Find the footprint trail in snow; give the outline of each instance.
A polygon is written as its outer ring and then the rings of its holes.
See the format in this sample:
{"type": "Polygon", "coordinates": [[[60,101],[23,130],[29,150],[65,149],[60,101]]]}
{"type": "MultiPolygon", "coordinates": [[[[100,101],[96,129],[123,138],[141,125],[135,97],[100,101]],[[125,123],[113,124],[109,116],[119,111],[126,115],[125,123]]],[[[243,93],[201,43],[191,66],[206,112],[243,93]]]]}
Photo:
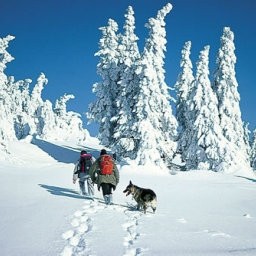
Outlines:
{"type": "Polygon", "coordinates": [[[98,213],[105,209],[109,209],[115,211],[125,214],[125,220],[122,225],[122,228],[125,232],[123,240],[124,252],[123,256],[140,256],[145,249],[136,246],[136,242],[140,236],[140,233],[138,232],[139,220],[143,214],[141,212],[128,209],[123,206],[119,205],[113,205],[107,206],[97,201],[85,201],[85,204],[82,209],[75,212],[71,221],[71,229],[62,234],[62,238],[66,241],[66,245],[62,251],[61,256],[89,256],[96,255],[86,237],[87,234],[92,231],[94,225],[93,221],[93,217],[98,211],[98,213]]]}
{"type": "Polygon", "coordinates": [[[93,224],[92,218],[90,216],[94,214],[98,211],[104,209],[104,206],[98,204],[98,202],[92,201],[86,201],[84,206],[82,210],[79,210],[74,213],[74,216],[71,222],[73,229],[69,230],[66,232],[62,234],[62,238],[67,241],[67,245],[64,248],[61,254],[63,256],[71,256],[78,255],[76,256],[85,255],[92,255],[91,253],[90,246],[87,242],[85,237],[86,233],[90,232],[92,230],[93,224]]]}
{"type": "Polygon", "coordinates": [[[123,228],[126,232],[126,234],[124,238],[125,253],[124,256],[137,256],[141,255],[142,251],[142,248],[136,247],[135,244],[136,240],[139,238],[140,234],[138,231],[139,219],[143,213],[136,211],[137,212],[126,210],[125,213],[127,217],[127,221],[123,224],[123,228]]]}

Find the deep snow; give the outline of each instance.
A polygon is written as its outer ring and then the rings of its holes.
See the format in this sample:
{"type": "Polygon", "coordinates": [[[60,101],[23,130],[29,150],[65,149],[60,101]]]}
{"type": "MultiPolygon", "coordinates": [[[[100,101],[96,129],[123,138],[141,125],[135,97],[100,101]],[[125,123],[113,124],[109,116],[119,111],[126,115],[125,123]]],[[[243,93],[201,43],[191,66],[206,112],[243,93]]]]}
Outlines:
{"type": "MultiPolygon", "coordinates": [[[[10,143],[11,154],[8,161],[1,161],[0,166],[0,253],[4,256],[13,256],[98,255],[109,255],[113,256],[126,255],[204,255],[256,255],[256,206],[255,202],[256,194],[256,175],[243,171],[231,174],[216,173],[207,171],[172,172],[172,175],[152,167],[124,166],[120,169],[120,183],[114,193],[114,205],[106,207],[103,202],[101,193],[96,190],[95,201],[87,200],[78,195],[78,185],[72,183],[72,175],[74,164],[78,157],[81,146],[73,143],[55,143],[38,140],[34,140],[34,144],[24,141],[10,143]],[[133,209],[135,203],[130,196],[126,197],[123,191],[130,179],[139,186],[152,188],[158,196],[158,205],[155,215],[149,211],[146,215],[133,209]]],[[[101,147],[91,140],[86,146],[91,153],[97,158],[101,147]]]]}

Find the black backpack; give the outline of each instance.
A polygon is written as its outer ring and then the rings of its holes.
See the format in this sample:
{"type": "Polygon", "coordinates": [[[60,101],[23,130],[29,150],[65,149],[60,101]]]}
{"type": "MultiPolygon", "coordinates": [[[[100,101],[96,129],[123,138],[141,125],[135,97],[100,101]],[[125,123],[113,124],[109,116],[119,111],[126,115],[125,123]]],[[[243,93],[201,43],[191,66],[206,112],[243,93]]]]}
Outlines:
{"type": "Polygon", "coordinates": [[[91,154],[82,154],[80,157],[78,169],[79,173],[83,172],[88,174],[89,172],[89,170],[92,165],[92,158],[91,154]]]}

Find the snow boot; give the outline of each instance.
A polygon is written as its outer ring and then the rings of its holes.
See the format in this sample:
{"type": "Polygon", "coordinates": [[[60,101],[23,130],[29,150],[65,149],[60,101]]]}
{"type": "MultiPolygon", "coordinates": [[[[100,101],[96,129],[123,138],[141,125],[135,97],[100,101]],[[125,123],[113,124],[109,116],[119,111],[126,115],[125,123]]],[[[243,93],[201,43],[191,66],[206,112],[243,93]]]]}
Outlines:
{"type": "Polygon", "coordinates": [[[109,195],[104,195],[104,200],[107,206],[109,203],[109,195]]]}
{"type": "Polygon", "coordinates": [[[85,196],[88,194],[86,193],[85,190],[84,182],[83,181],[79,181],[80,195],[85,196]]]}
{"type": "Polygon", "coordinates": [[[112,205],[113,203],[113,197],[111,193],[109,196],[109,204],[112,205]]]}

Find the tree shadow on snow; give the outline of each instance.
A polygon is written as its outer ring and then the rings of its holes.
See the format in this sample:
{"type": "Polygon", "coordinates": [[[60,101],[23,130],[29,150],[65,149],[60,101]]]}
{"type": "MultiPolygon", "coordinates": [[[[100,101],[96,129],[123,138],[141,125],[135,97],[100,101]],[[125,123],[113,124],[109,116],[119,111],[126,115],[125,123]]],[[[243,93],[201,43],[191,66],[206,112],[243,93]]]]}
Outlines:
{"type": "Polygon", "coordinates": [[[248,180],[252,182],[256,182],[256,179],[254,179],[242,176],[235,176],[241,178],[248,180]]]}
{"type": "Polygon", "coordinates": [[[92,156],[96,159],[100,156],[100,150],[95,149],[95,148],[84,146],[74,147],[68,146],[65,148],[70,149],[73,151],[74,151],[78,152],[77,157],[78,158],[79,158],[79,154],[81,150],[86,150],[88,154],[89,153],[93,155],[92,156]]]}
{"type": "Polygon", "coordinates": [[[50,142],[35,138],[34,137],[32,143],[51,156],[51,157],[60,162],[67,163],[75,163],[79,158],[80,152],[83,148],[89,152],[96,158],[100,155],[99,151],[96,150],[92,148],[84,147],[79,147],[59,146],[50,142]]]}
{"type": "Polygon", "coordinates": [[[37,146],[56,160],[60,162],[69,164],[70,163],[75,163],[79,158],[80,152],[81,150],[85,150],[89,153],[96,159],[98,158],[100,154],[99,150],[90,147],[76,146],[78,147],[63,146],[59,146],[44,140],[33,138],[33,139],[32,143],[37,146]]]}
{"type": "MultiPolygon", "coordinates": [[[[65,146],[60,146],[47,141],[35,138],[34,137],[32,143],[38,147],[49,155],[53,158],[59,162],[66,163],[76,163],[79,158],[81,150],[85,150],[89,153],[96,159],[100,156],[100,150],[90,147],[83,146],[78,145],[77,147],[65,146]]],[[[121,165],[125,165],[128,163],[124,160],[120,161],[119,157],[117,155],[116,163],[121,165]]],[[[109,152],[112,156],[112,152],[109,151],[109,152]]]]}
{"type": "Polygon", "coordinates": [[[78,158],[79,155],[78,152],[76,152],[67,148],[60,146],[54,144],[46,141],[34,138],[32,142],[33,144],[37,146],[42,150],[51,156],[51,157],[60,162],[67,163],[75,163],[78,158]]]}
{"type": "Polygon", "coordinates": [[[37,184],[42,188],[43,188],[49,192],[50,194],[58,196],[63,196],[72,198],[81,199],[86,199],[83,196],[79,195],[79,193],[71,189],[63,188],[64,187],[51,186],[43,184],[37,184]]]}

